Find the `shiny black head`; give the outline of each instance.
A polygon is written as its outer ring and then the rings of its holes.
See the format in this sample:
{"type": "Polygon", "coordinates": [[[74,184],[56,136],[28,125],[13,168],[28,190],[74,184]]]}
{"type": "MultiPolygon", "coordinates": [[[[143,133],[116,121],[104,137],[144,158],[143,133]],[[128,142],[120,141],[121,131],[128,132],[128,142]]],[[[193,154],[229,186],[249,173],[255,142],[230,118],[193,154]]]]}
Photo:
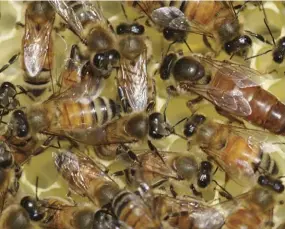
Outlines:
{"type": "Polygon", "coordinates": [[[43,219],[45,215],[44,215],[43,211],[42,213],[37,202],[35,199],[29,196],[24,196],[26,197],[23,197],[20,203],[21,206],[26,210],[29,215],[30,219],[34,221],[39,221],[43,219]]]}
{"type": "MultiPolygon", "coordinates": [[[[14,98],[15,97],[17,92],[15,87],[12,83],[8,82],[3,82],[0,87],[0,107],[3,107],[8,108],[16,102],[14,98]]],[[[17,105],[16,103],[15,106],[17,105]]],[[[12,107],[14,107],[13,105],[12,107]]]]}
{"type": "Polygon", "coordinates": [[[277,43],[275,49],[274,47],[273,52],[272,54],[274,62],[275,62],[279,64],[283,62],[285,54],[285,37],[283,37],[279,39],[277,43]]]}
{"type": "Polygon", "coordinates": [[[116,31],[118,35],[128,34],[137,35],[142,35],[144,32],[145,31],[144,26],[137,23],[130,24],[122,23],[121,24],[117,26],[116,31]]]}
{"type": "Polygon", "coordinates": [[[281,180],[272,178],[272,177],[265,175],[261,175],[258,179],[258,184],[262,186],[267,187],[272,190],[278,193],[282,193],[284,190],[284,186],[281,180]]]}
{"type": "Polygon", "coordinates": [[[205,116],[199,114],[195,114],[186,121],[184,125],[184,132],[183,132],[186,137],[191,137],[196,132],[197,128],[198,127],[205,122],[206,118],[205,116]]]}
{"type": "Polygon", "coordinates": [[[15,110],[12,115],[11,121],[10,123],[12,130],[15,134],[18,137],[23,138],[21,137],[26,137],[29,133],[30,130],[26,114],[21,110],[15,110]]]}
{"type": "Polygon", "coordinates": [[[164,58],[162,63],[160,67],[160,77],[162,80],[166,80],[170,78],[171,73],[175,63],[177,59],[177,58],[176,54],[172,53],[170,54],[169,54],[164,58]]]}
{"type": "Polygon", "coordinates": [[[163,35],[166,40],[176,42],[184,42],[186,40],[187,36],[187,32],[182,30],[179,30],[168,27],[167,27],[163,29],[163,35]]]}
{"type": "Polygon", "coordinates": [[[97,53],[93,58],[93,65],[98,69],[106,70],[111,69],[112,69],[113,66],[117,65],[118,62],[120,58],[120,55],[118,51],[113,49],[108,51],[107,51],[103,53],[97,53]]]}
{"type": "Polygon", "coordinates": [[[208,186],[209,185],[211,181],[211,177],[212,165],[210,162],[206,161],[202,161],[200,165],[200,170],[199,168],[197,183],[200,188],[204,188],[208,186]]]}
{"type": "Polygon", "coordinates": [[[10,167],[13,163],[13,158],[12,154],[9,149],[7,145],[5,143],[1,143],[0,146],[0,168],[5,168],[3,169],[10,167]]]}
{"type": "Polygon", "coordinates": [[[191,57],[182,57],[176,62],[173,68],[173,72],[172,72],[175,79],[175,80],[180,81],[197,81],[201,79],[201,78],[205,76],[205,69],[198,61],[191,57]]]}
{"type": "Polygon", "coordinates": [[[149,135],[151,138],[158,139],[169,136],[172,132],[173,134],[172,128],[166,122],[163,115],[162,114],[158,112],[155,112],[149,115],[149,135]]]}
{"type": "Polygon", "coordinates": [[[249,47],[251,47],[252,43],[252,41],[250,37],[246,35],[242,35],[242,36],[237,37],[230,41],[229,41],[224,44],[224,50],[225,50],[227,54],[232,55],[230,54],[235,54],[242,55],[246,53],[249,47]]]}

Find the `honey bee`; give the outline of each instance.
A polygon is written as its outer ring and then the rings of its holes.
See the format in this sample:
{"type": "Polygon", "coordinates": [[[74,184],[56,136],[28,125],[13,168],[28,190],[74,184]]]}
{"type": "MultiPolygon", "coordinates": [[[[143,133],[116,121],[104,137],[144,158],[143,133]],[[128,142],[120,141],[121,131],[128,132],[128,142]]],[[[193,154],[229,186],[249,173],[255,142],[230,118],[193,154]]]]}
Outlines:
{"type": "Polygon", "coordinates": [[[91,66],[90,62],[85,60],[81,57],[79,48],[76,44],[71,47],[70,58],[66,61],[66,65],[61,73],[59,81],[60,85],[60,89],[58,94],[60,94],[62,89],[63,91],[72,89],[78,93],[83,94],[87,94],[91,95],[95,97],[100,94],[102,87],[102,82],[99,77],[95,77],[94,73],[91,66]]]}
{"type": "Polygon", "coordinates": [[[273,209],[275,205],[275,198],[273,194],[268,190],[260,188],[255,188],[254,190],[242,195],[238,198],[236,198],[234,210],[230,211],[230,214],[227,215],[225,223],[225,228],[230,229],[240,229],[244,228],[255,229],[264,228],[272,223],[271,218],[273,209]],[[236,202],[239,201],[239,204],[236,202]]]}
{"type": "Polygon", "coordinates": [[[113,67],[117,65],[120,55],[116,47],[116,40],[113,32],[108,26],[108,21],[104,18],[100,9],[96,6],[90,2],[82,1],[75,1],[67,2],[59,0],[49,0],[50,4],[54,7],[55,10],[62,18],[68,25],[73,32],[79,37],[82,42],[79,44],[80,52],[81,56],[90,62],[90,66],[93,68],[94,74],[98,77],[109,77],[113,69],[113,67]]]}
{"type": "Polygon", "coordinates": [[[1,141],[0,144],[0,173],[1,177],[0,192],[0,212],[2,212],[13,199],[16,195],[19,188],[19,183],[18,181],[21,175],[21,171],[20,167],[16,164],[15,163],[12,153],[11,153],[9,148],[5,142],[1,141]]]}
{"type": "Polygon", "coordinates": [[[175,228],[182,229],[194,228],[205,229],[217,229],[221,228],[225,221],[224,214],[218,210],[214,207],[211,207],[202,202],[195,199],[190,198],[173,198],[163,194],[156,194],[154,200],[155,211],[159,218],[163,221],[167,222],[171,226],[175,228]]]}
{"type": "Polygon", "coordinates": [[[25,15],[25,31],[22,42],[22,67],[25,73],[24,76],[24,80],[27,84],[27,88],[31,90],[34,95],[40,95],[47,86],[51,79],[51,73],[53,66],[53,46],[52,31],[55,18],[55,13],[53,9],[48,2],[40,2],[35,1],[28,4],[25,15]]]}
{"type": "MultiPolygon", "coordinates": [[[[29,132],[33,138],[38,133],[47,133],[53,135],[67,136],[74,134],[78,134],[85,135],[85,129],[92,128],[102,125],[117,117],[119,113],[119,109],[114,100],[103,97],[98,97],[92,98],[86,95],[78,96],[73,94],[69,96],[69,94],[64,93],[56,97],[48,99],[42,103],[34,104],[25,112],[16,110],[13,114],[21,114],[28,129],[19,130],[25,132],[29,132]]],[[[10,125],[13,126],[20,123],[16,120],[12,119],[10,125]]]]}
{"type": "Polygon", "coordinates": [[[191,92],[197,94],[211,102],[225,113],[232,116],[236,116],[268,130],[276,134],[284,135],[284,131],[285,119],[283,114],[285,110],[285,105],[269,92],[265,90],[259,85],[261,83],[255,81],[261,81],[265,78],[259,72],[245,66],[226,61],[220,61],[198,55],[185,56],[178,59],[176,55],[171,52],[164,60],[161,66],[160,73],[162,79],[168,79],[172,73],[177,83],[177,90],[181,93],[187,93],[191,92]],[[168,68],[163,70],[163,67],[168,65],[171,64],[168,68]]]}
{"type": "Polygon", "coordinates": [[[134,112],[141,112],[147,110],[152,110],[155,105],[155,83],[153,79],[148,75],[147,70],[147,61],[150,55],[150,47],[149,40],[143,35],[145,30],[143,25],[136,23],[130,24],[122,23],[117,26],[118,42],[119,50],[121,54],[120,65],[120,69],[117,78],[117,80],[119,95],[122,101],[122,106],[125,112],[129,110],[128,107],[134,112]]]}
{"type": "Polygon", "coordinates": [[[25,229],[34,229],[35,227],[30,221],[29,216],[25,210],[19,205],[17,204],[13,204],[8,207],[1,213],[0,220],[0,227],[3,229],[14,229],[18,228],[25,229]]]}
{"type": "MultiPolygon", "coordinates": [[[[246,133],[246,129],[242,132],[243,129],[236,128],[232,126],[221,124],[217,122],[208,120],[203,115],[195,114],[185,122],[184,129],[184,133],[189,138],[195,139],[200,147],[208,156],[212,157],[223,170],[236,182],[246,187],[251,187],[256,184],[261,182],[262,177],[263,179],[263,174],[273,176],[278,174],[279,170],[276,161],[267,153],[263,152],[262,145],[251,136],[246,133]]],[[[271,187],[274,191],[279,192],[281,184],[279,185],[272,185],[271,187]]],[[[268,179],[264,179],[268,184],[268,179]]]]}
{"type": "Polygon", "coordinates": [[[135,229],[152,228],[156,228],[158,229],[163,227],[153,211],[153,205],[148,203],[152,202],[152,197],[148,197],[149,187],[145,184],[141,184],[139,190],[141,197],[132,192],[124,190],[119,192],[112,200],[112,209],[116,217],[123,222],[124,222],[129,226],[135,229]]]}
{"type": "Polygon", "coordinates": [[[87,197],[97,206],[101,207],[111,202],[114,196],[120,191],[119,187],[103,170],[100,166],[88,157],[83,155],[76,154],[67,151],[55,154],[54,159],[55,164],[58,171],[61,175],[68,183],[71,190],[79,195],[87,197]]]}
{"type": "Polygon", "coordinates": [[[252,39],[248,36],[243,34],[242,26],[232,6],[229,2],[210,1],[180,2],[171,1],[169,5],[167,6],[156,9],[151,13],[151,19],[157,25],[162,28],[165,39],[178,42],[185,41],[188,32],[202,34],[204,42],[208,47],[212,49],[207,37],[214,38],[217,44],[216,52],[219,52],[222,47],[228,55],[244,54],[252,44],[252,39]]]}

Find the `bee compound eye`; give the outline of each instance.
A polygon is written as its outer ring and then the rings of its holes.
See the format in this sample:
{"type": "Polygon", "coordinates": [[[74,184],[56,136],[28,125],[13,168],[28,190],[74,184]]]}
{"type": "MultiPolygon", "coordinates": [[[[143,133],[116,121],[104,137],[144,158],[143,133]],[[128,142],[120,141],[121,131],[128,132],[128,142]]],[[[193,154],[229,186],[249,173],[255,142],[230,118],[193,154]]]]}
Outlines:
{"type": "Polygon", "coordinates": [[[129,32],[129,25],[124,23],[123,23],[119,25],[118,24],[116,31],[117,34],[120,35],[124,34],[129,32]]]}

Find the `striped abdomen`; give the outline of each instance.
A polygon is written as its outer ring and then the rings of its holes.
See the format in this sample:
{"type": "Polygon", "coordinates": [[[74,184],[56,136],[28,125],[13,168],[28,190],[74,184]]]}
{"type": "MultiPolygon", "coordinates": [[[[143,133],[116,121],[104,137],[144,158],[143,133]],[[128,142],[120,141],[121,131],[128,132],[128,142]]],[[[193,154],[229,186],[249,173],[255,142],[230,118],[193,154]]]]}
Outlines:
{"type": "Polygon", "coordinates": [[[89,97],[84,97],[76,101],[71,99],[67,100],[58,100],[54,102],[53,106],[57,106],[56,110],[57,114],[56,115],[58,119],[58,128],[64,130],[83,129],[87,128],[91,128],[102,125],[106,123],[111,120],[118,115],[119,111],[118,107],[114,101],[110,99],[103,97],[97,97],[96,99],[92,99],[89,97]]]}
{"type": "Polygon", "coordinates": [[[154,229],[156,228],[160,228],[159,222],[156,222],[150,210],[146,205],[139,197],[132,193],[127,191],[122,191],[113,199],[112,206],[113,210],[115,214],[119,219],[120,220],[124,222],[129,226],[130,226],[134,229],[139,229],[150,228],[154,229]]]}
{"type": "MultiPolygon", "coordinates": [[[[273,95],[259,86],[254,86],[241,88],[237,86],[235,82],[228,76],[218,71],[214,78],[211,82],[210,85],[216,88],[219,88],[221,92],[218,93],[228,93],[234,90],[236,95],[238,91],[242,95],[245,100],[249,103],[251,109],[251,113],[247,116],[243,116],[244,119],[250,122],[263,128],[267,129],[272,132],[278,134],[285,135],[285,105],[282,103],[273,95]]],[[[230,70],[228,70],[229,73],[234,73],[230,70]]],[[[236,115],[233,110],[232,114],[236,115]]],[[[211,92],[209,92],[210,98],[211,96],[211,92]]],[[[227,110],[227,106],[223,108],[227,110]]],[[[244,79],[244,85],[246,82],[244,79]]],[[[238,103],[237,106],[241,106],[238,103]]]]}

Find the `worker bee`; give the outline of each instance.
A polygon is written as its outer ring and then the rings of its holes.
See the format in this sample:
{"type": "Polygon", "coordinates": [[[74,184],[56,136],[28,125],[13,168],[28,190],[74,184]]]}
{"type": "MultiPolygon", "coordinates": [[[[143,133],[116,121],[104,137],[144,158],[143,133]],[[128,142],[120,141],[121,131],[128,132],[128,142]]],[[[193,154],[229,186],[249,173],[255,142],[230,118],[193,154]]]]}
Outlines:
{"type": "Polygon", "coordinates": [[[187,36],[188,32],[202,34],[204,42],[208,47],[212,49],[210,42],[208,41],[208,37],[213,38],[216,42],[217,45],[216,52],[219,52],[222,47],[228,55],[240,54],[244,54],[252,44],[252,39],[248,36],[243,34],[242,26],[232,6],[229,2],[210,1],[206,2],[205,1],[185,2],[177,2],[171,1],[169,5],[167,6],[156,9],[151,13],[151,18],[155,23],[157,25],[162,28],[165,39],[173,41],[185,41],[187,36]]]}
{"type": "Polygon", "coordinates": [[[95,205],[101,207],[109,203],[113,198],[119,191],[119,187],[116,182],[111,179],[101,167],[90,158],[86,156],[72,153],[67,151],[55,154],[54,159],[55,164],[58,171],[61,175],[68,183],[71,190],[72,191],[82,196],[88,197],[95,205]]]}
{"type": "Polygon", "coordinates": [[[70,57],[67,60],[64,68],[61,73],[59,80],[60,88],[57,94],[59,94],[63,91],[70,90],[72,87],[72,90],[79,94],[88,94],[94,97],[98,96],[100,94],[102,87],[102,80],[98,77],[96,77],[92,69],[90,62],[85,60],[81,58],[79,47],[76,45],[72,45],[70,53],[70,57]]]}
{"type": "Polygon", "coordinates": [[[53,68],[53,46],[52,31],[55,18],[55,13],[53,9],[48,2],[42,2],[36,1],[28,4],[25,15],[25,31],[22,42],[22,67],[25,73],[24,76],[24,80],[27,84],[27,88],[31,90],[34,95],[40,95],[47,86],[51,79],[51,72],[53,68]]]}
{"type": "Polygon", "coordinates": [[[21,175],[21,168],[16,164],[15,163],[13,155],[10,150],[7,144],[3,141],[1,141],[0,144],[0,173],[1,177],[0,194],[0,211],[2,212],[13,199],[17,193],[17,192],[19,188],[19,182],[18,182],[21,175]]]}
{"type": "Polygon", "coordinates": [[[52,228],[71,229],[92,228],[95,209],[90,206],[75,206],[71,204],[66,201],[56,198],[51,198],[39,200],[30,196],[26,196],[21,199],[20,205],[25,210],[29,217],[31,221],[36,222],[42,228],[52,228]]]}
{"type": "MultiPolygon", "coordinates": [[[[267,153],[263,151],[261,143],[251,135],[247,134],[246,129],[241,129],[238,127],[222,124],[214,121],[208,120],[202,115],[198,114],[194,114],[184,123],[184,134],[189,138],[196,141],[200,147],[208,156],[212,157],[223,170],[236,182],[246,187],[251,187],[258,183],[262,183],[260,179],[262,179],[264,174],[274,176],[279,173],[278,165],[274,159],[267,153]]],[[[271,185],[271,187],[274,191],[279,192],[281,184],[279,185],[271,185]]],[[[268,179],[264,179],[264,183],[268,183],[268,179]]]]}
{"type": "Polygon", "coordinates": [[[284,135],[284,131],[285,119],[283,114],[285,110],[285,105],[269,92],[259,86],[264,78],[259,72],[245,66],[231,62],[214,60],[208,57],[204,57],[199,55],[184,56],[177,59],[176,55],[172,53],[165,58],[160,70],[161,78],[166,79],[173,75],[177,83],[177,91],[181,93],[194,93],[210,101],[225,113],[231,116],[236,116],[268,130],[276,134],[284,135]],[[163,69],[163,66],[169,65],[168,69],[163,69]]]}
{"type": "MultiPolygon", "coordinates": [[[[229,229],[239,229],[244,228],[255,229],[264,228],[267,226],[272,225],[272,212],[276,203],[274,195],[268,190],[260,188],[256,188],[251,191],[236,198],[234,202],[235,207],[231,206],[233,207],[227,216],[225,222],[225,227],[229,229]]],[[[229,204],[225,203],[224,206],[225,210],[229,210],[229,205],[232,205],[233,202],[229,204]]]]}
{"type": "Polygon", "coordinates": [[[209,206],[202,202],[192,198],[185,198],[187,197],[179,198],[175,198],[162,194],[156,194],[154,200],[155,211],[161,221],[166,222],[171,226],[175,228],[184,229],[190,228],[209,229],[217,229],[221,228],[225,221],[225,218],[224,214],[214,207],[209,206]]]}
{"type": "Polygon", "coordinates": [[[155,103],[155,81],[151,78],[147,72],[147,63],[150,55],[151,47],[148,39],[144,35],[144,26],[137,23],[128,24],[122,23],[118,25],[116,30],[118,35],[118,44],[121,55],[119,72],[117,78],[118,89],[119,95],[122,101],[122,106],[125,112],[129,110],[128,107],[134,112],[139,112],[147,110],[153,110],[155,103]]]}
{"type": "Polygon", "coordinates": [[[18,228],[25,229],[32,229],[36,227],[31,223],[31,222],[27,213],[21,206],[17,204],[13,204],[8,207],[1,213],[0,220],[0,227],[3,229],[14,229],[18,228]]]}
{"type": "Polygon", "coordinates": [[[112,210],[117,218],[123,222],[124,222],[129,226],[135,229],[152,228],[158,228],[156,229],[162,228],[160,221],[153,210],[152,200],[152,196],[149,189],[149,186],[143,183],[138,190],[139,196],[132,192],[124,190],[119,192],[112,200],[112,210]]]}
{"type": "Polygon", "coordinates": [[[98,77],[109,77],[113,69],[113,67],[117,65],[120,55],[116,47],[116,40],[112,30],[108,26],[108,21],[104,18],[100,9],[96,6],[90,2],[82,1],[77,1],[67,2],[59,0],[49,0],[50,4],[54,7],[55,10],[62,18],[68,25],[73,32],[79,37],[82,42],[79,44],[80,52],[81,56],[90,62],[90,66],[93,68],[94,74],[98,77]]]}

